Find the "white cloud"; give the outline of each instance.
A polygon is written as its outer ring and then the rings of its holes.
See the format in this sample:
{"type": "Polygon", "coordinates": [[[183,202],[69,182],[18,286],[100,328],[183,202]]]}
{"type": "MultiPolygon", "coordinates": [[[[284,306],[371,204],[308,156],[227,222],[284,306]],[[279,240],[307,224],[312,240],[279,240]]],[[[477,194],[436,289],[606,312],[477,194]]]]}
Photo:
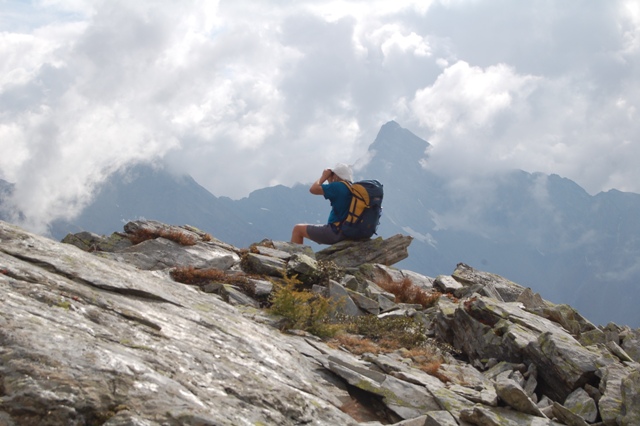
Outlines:
{"type": "Polygon", "coordinates": [[[436,172],[457,179],[464,178],[470,174],[484,174],[513,167],[513,158],[521,148],[517,139],[513,140],[508,129],[517,118],[518,112],[522,110],[538,81],[536,77],[519,75],[511,68],[503,64],[489,67],[485,70],[471,66],[462,60],[445,69],[432,86],[417,91],[410,105],[411,109],[421,124],[427,127],[431,132],[429,140],[433,147],[430,152],[430,156],[425,165],[436,172]]]}
{"type": "Polygon", "coordinates": [[[267,185],[312,181],[323,168],[338,161],[354,163],[372,142],[380,126],[391,119],[428,137],[434,146],[429,166],[455,178],[451,185],[463,188],[476,180],[469,176],[513,167],[568,176],[592,192],[614,188],[640,192],[640,171],[634,161],[640,154],[637,112],[640,101],[638,74],[640,11],[634,0],[602,1],[587,8],[568,2],[547,3],[470,1],[231,1],[190,0],[182,2],[46,0],[26,3],[16,0],[4,0],[0,18],[0,178],[16,183],[16,204],[28,214],[31,227],[42,229],[51,218],[73,215],[90,199],[97,185],[112,171],[138,161],[165,161],[190,174],[214,194],[240,197],[267,185]]]}
{"type": "Polygon", "coordinates": [[[624,56],[637,54],[640,49],[640,5],[637,1],[629,0],[622,3],[620,7],[620,11],[622,32],[622,38],[623,42],[621,48],[621,52],[624,56]]]}

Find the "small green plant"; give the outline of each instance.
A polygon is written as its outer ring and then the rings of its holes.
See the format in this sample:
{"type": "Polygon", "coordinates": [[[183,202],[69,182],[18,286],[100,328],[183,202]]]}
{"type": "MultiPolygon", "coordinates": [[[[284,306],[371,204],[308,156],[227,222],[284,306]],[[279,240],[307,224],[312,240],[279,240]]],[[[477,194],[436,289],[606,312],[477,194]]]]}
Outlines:
{"type": "Polygon", "coordinates": [[[55,305],[63,309],[68,310],[71,308],[71,304],[70,302],[63,299],[62,299],[55,305]]]}
{"type": "Polygon", "coordinates": [[[321,295],[313,293],[305,289],[297,290],[301,283],[295,276],[286,276],[280,283],[274,281],[274,289],[270,297],[271,305],[269,309],[272,313],[282,316],[287,320],[286,327],[288,328],[305,330],[320,337],[331,337],[341,330],[341,325],[331,321],[337,308],[336,303],[321,295]]]}
{"type": "Polygon", "coordinates": [[[376,316],[366,315],[351,318],[345,325],[347,332],[365,337],[377,342],[380,346],[391,349],[406,348],[408,349],[418,347],[425,343],[427,338],[425,332],[425,328],[423,323],[411,317],[401,316],[380,318],[376,316]]]}

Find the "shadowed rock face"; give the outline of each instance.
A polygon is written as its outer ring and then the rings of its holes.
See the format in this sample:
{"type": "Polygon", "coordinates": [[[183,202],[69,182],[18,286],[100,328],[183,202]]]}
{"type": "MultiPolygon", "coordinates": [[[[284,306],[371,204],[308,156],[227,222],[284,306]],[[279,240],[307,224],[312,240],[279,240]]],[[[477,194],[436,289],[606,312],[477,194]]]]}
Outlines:
{"type": "Polygon", "coordinates": [[[103,237],[88,233],[67,236],[63,245],[0,221],[0,425],[256,425],[323,425],[388,424],[421,425],[586,424],[625,425],[640,424],[637,400],[640,382],[639,349],[640,331],[619,326],[595,327],[567,305],[554,305],[507,279],[460,264],[452,274],[434,279],[389,266],[403,257],[412,239],[400,236],[360,243],[348,242],[316,254],[307,247],[267,240],[242,251],[189,226],[176,227],[150,221],[137,221],[125,225],[125,232],[103,237]],[[350,315],[407,316],[420,320],[431,342],[443,349],[439,364],[426,372],[406,350],[357,355],[305,333],[284,332],[280,320],[255,307],[273,290],[271,283],[285,272],[299,274],[302,282],[315,282],[329,256],[336,265],[342,261],[346,274],[329,278],[326,287],[315,290],[350,300],[344,306],[350,315]],[[221,270],[230,275],[252,272],[253,296],[229,284],[186,285],[172,280],[173,267],[194,266],[221,270]],[[393,280],[407,280],[425,290],[447,293],[431,308],[399,303],[373,282],[380,276],[393,280]],[[140,230],[168,236],[131,244],[129,237],[140,230]]]}

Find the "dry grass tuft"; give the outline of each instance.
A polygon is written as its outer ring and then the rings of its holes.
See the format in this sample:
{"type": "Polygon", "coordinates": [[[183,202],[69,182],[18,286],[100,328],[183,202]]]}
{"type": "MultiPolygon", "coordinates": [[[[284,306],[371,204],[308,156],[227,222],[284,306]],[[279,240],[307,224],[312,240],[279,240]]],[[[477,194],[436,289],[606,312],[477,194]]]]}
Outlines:
{"type": "Polygon", "coordinates": [[[185,284],[198,285],[206,284],[210,282],[226,282],[227,276],[224,271],[215,268],[203,269],[197,269],[192,266],[188,266],[184,267],[176,267],[171,272],[171,276],[174,280],[185,284]]]}
{"type": "Polygon", "coordinates": [[[176,242],[181,245],[186,246],[196,245],[197,241],[197,237],[188,233],[173,229],[161,229],[155,230],[143,229],[139,229],[134,232],[126,235],[130,241],[135,245],[148,240],[161,237],[176,242]]]}
{"type": "Polygon", "coordinates": [[[202,286],[206,284],[215,282],[234,285],[238,287],[246,294],[253,297],[255,293],[255,289],[250,280],[251,277],[243,274],[229,274],[221,270],[213,268],[198,269],[192,266],[176,267],[170,273],[172,278],[177,282],[192,285],[202,286]]]}
{"type": "Polygon", "coordinates": [[[377,354],[381,352],[381,347],[371,340],[363,337],[345,333],[343,333],[335,336],[328,344],[332,348],[343,347],[353,354],[360,355],[367,353],[377,354]]]}
{"type": "Polygon", "coordinates": [[[428,345],[423,345],[423,346],[410,349],[403,353],[404,356],[411,359],[418,368],[426,373],[442,380],[442,376],[438,371],[444,360],[443,356],[440,354],[438,349],[428,345]]]}
{"type": "Polygon", "coordinates": [[[441,360],[435,359],[437,360],[432,360],[425,363],[419,363],[418,368],[426,373],[439,379],[444,382],[448,382],[450,380],[439,373],[439,369],[442,364],[441,360]]]}
{"type": "Polygon", "coordinates": [[[395,295],[396,303],[403,303],[418,304],[426,308],[433,306],[442,294],[436,291],[429,292],[413,284],[409,278],[405,278],[395,281],[388,277],[376,279],[376,284],[385,290],[395,295]]]}
{"type": "Polygon", "coordinates": [[[444,358],[437,348],[426,342],[421,342],[420,346],[415,346],[408,349],[397,339],[386,337],[379,339],[373,339],[368,337],[346,333],[340,333],[326,343],[334,349],[343,348],[356,355],[361,355],[365,353],[375,354],[396,352],[403,357],[411,360],[412,365],[424,372],[437,378],[445,383],[449,381],[448,377],[439,371],[440,367],[444,362],[444,358]]]}

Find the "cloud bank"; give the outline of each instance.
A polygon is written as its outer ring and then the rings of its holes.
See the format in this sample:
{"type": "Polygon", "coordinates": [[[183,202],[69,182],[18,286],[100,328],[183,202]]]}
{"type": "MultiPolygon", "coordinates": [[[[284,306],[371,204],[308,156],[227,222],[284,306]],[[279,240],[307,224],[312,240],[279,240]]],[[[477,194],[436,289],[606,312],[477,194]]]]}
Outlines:
{"type": "Polygon", "coordinates": [[[162,163],[192,176],[215,195],[239,198],[260,187],[313,181],[325,167],[339,161],[353,163],[362,157],[381,125],[392,119],[433,144],[426,166],[451,179],[453,187],[464,188],[485,174],[513,168],[558,174],[572,179],[592,193],[614,188],[640,193],[639,103],[640,5],[633,1],[539,3],[478,0],[405,1],[198,1],[108,1],[44,0],[31,2],[3,1],[0,16],[0,178],[16,184],[14,207],[26,214],[24,226],[44,233],[50,219],[72,217],[89,202],[96,189],[112,172],[137,162],[162,163]]]}

